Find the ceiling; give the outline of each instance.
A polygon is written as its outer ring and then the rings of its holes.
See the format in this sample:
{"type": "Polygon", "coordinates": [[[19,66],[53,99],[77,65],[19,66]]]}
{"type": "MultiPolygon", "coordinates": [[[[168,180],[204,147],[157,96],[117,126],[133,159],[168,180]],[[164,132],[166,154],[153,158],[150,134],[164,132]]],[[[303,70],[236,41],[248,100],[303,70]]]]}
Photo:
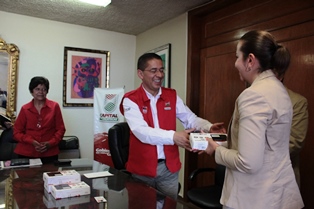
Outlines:
{"type": "Polygon", "coordinates": [[[80,0],[0,0],[0,11],[8,12],[45,19],[84,26],[133,35],[137,35],[145,31],[182,14],[190,10],[213,1],[214,0],[112,0],[111,4],[106,7],[93,6],[79,1],[80,0]]]}

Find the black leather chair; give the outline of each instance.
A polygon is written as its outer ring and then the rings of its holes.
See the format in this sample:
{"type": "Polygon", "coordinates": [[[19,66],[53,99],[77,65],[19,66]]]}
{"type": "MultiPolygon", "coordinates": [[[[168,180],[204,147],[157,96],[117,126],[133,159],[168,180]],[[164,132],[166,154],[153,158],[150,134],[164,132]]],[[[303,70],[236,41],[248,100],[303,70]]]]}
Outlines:
{"type": "Polygon", "coordinates": [[[114,125],[109,129],[108,133],[108,137],[109,147],[112,159],[114,166],[116,169],[126,171],[125,165],[128,159],[129,151],[129,145],[130,129],[127,123],[128,122],[121,122],[114,125]]]}
{"type": "Polygon", "coordinates": [[[187,193],[187,195],[190,201],[194,204],[203,209],[220,209],[223,207],[220,203],[221,194],[224,181],[225,171],[225,166],[217,164],[216,168],[200,168],[193,171],[189,177],[191,181],[195,180],[198,175],[205,172],[215,172],[215,176],[214,185],[199,187],[194,188],[190,189],[187,193]]]}
{"type": "Polygon", "coordinates": [[[13,140],[13,128],[8,128],[10,129],[6,129],[1,133],[0,140],[0,160],[2,161],[9,160],[13,159],[18,158],[18,155],[14,153],[14,150],[16,146],[17,142],[13,140]]]}
{"type": "Polygon", "coordinates": [[[63,136],[63,137],[59,144],[59,148],[60,152],[59,151],[58,158],[61,159],[66,159],[81,158],[79,142],[79,140],[77,136],[63,136]]]}
{"type": "MultiPolygon", "coordinates": [[[[125,165],[128,159],[129,151],[129,147],[130,129],[127,123],[128,122],[121,122],[112,126],[108,131],[108,135],[109,147],[113,163],[115,168],[124,172],[130,174],[126,169],[125,165]]],[[[178,189],[178,193],[180,192],[181,186],[179,182],[178,189]]]]}

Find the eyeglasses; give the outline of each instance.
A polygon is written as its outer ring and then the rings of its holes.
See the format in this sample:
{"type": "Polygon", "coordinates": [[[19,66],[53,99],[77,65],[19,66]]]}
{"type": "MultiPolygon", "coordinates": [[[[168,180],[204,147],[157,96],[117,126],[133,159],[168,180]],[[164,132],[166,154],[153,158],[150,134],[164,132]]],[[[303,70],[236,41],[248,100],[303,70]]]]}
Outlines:
{"type": "Polygon", "coordinates": [[[151,69],[145,70],[143,71],[148,71],[153,74],[156,74],[157,72],[158,71],[163,74],[164,72],[165,74],[165,69],[164,68],[156,69],[158,68],[153,68],[151,69]]]}
{"type": "Polygon", "coordinates": [[[48,92],[47,91],[47,89],[45,88],[35,88],[34,91],[39,92],[40,91],[44,93],[48,92]]]}

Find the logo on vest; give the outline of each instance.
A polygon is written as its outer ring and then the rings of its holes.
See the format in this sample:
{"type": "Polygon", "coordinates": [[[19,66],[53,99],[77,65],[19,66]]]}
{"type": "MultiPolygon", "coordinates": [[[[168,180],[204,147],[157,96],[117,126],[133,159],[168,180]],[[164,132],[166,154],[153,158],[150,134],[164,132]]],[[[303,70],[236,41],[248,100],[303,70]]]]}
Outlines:
{"type": "Polygon", "coordinates": [[[142,109],[143,114],[147,114],[147,106],[143,106],[142,109]]]}
{"type": "Polygon", "coordinates": [[[171,110],[170,102],[165,102],[165,105],[164,110],[171,110]]]}
{"type": "Polygon", "coordinates": [[[96,154],[103,154],[109,156],[111,156],[110,150],[108,149],[101,148],[97,148],[96,150],[96,154]]]}

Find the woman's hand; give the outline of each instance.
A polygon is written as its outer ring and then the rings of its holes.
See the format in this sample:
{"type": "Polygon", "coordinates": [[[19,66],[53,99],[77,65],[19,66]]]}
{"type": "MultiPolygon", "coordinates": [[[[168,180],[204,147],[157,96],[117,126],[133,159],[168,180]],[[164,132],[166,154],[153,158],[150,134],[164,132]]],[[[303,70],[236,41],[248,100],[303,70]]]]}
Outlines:
{"type": "Polygon", "coordinates": [[[213,138],[206,137],[207,142],[208,140],[208,145],[206,149],[204,150],[192,150],[192,152],[196,153],[200,154],[199,155],[204,153],[204,152],[211,156],[213,156],[213,154],[214,154],[217,147],[221,145],[217,144],[214,140],[211,139],[213,138]]]}
{"type": "Polygon", "coordinates": [[[41,148],[42,152],[43,152],[47,151],[50,147],[50,146],[49,142],[42,142],[41,144],[42,150],[41,148]]]}
{"type": "Polygon", "coordinates": [[[33,141],[32,143],[35,148],[35,149],[37,152],[41,152],[41,145],[38,141],[34,140],[33,141]]]}
{"type": "Polygon", "coordinates": [[[213,154],[214,154],[217,147],[220,146],[220,145],[215,142],[212,138],[206,137],[207,142],[208,140],[208,145],[205,151],[205,152],[211,156],[213,156],[213,154]]]}
{"type": "Polygon", "coordinates": [[[39,143],[38,141],[34,140],[33,143],[32,143],[35,148],[36,151],[42,153],[47,151],[50,147],[50,146],[49,142],[45,142],[39,143]]]}

